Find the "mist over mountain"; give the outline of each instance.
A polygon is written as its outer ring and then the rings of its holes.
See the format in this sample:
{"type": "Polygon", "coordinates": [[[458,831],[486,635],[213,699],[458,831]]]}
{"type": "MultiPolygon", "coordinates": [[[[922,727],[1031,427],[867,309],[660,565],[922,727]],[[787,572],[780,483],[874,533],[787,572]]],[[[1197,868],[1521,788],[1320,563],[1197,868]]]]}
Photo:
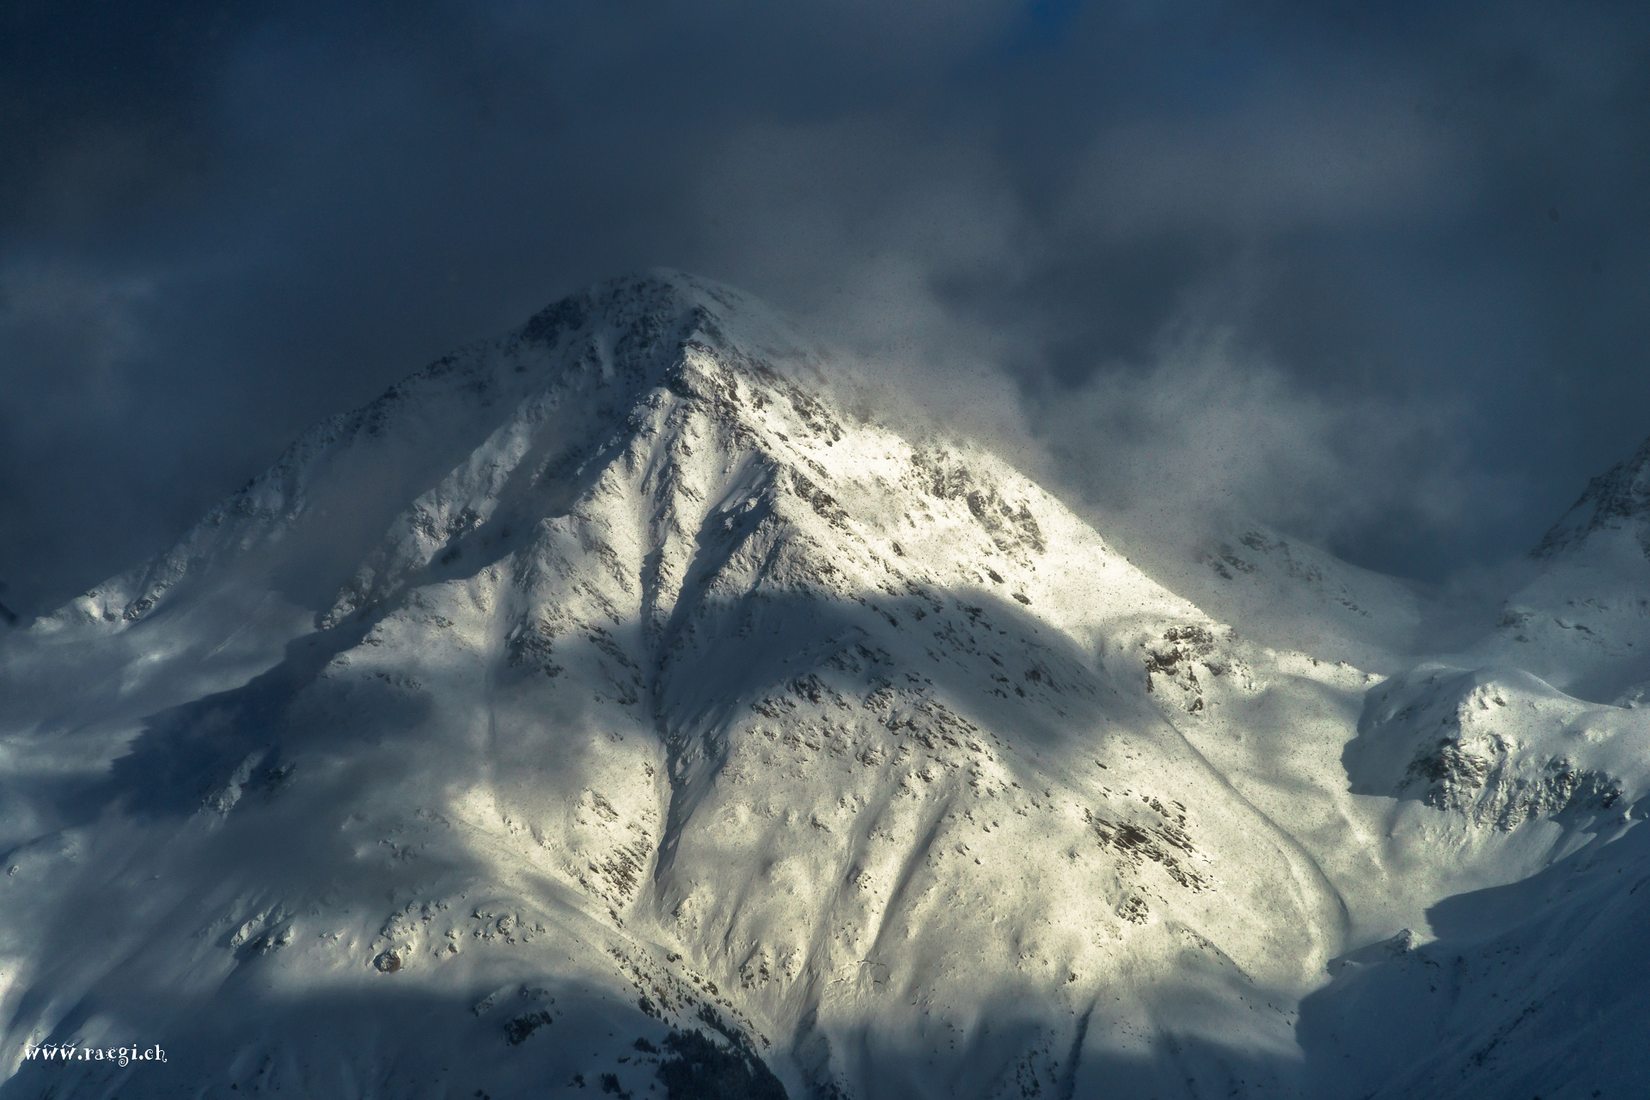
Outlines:
{"type": "Polygon", "coordinates": [[[640,11],[623,5],[298,2],[274,7],[175,0],[164,7],[9,3],[0,13],[0,307],[0,568],[14,612],[42,615],[133,562],[150,558],[314,421],[369,400],[437,350],[503,332],[549,300],[610,274],[666,263],[752,288],[836,343],[890,371],[896,392],[1023,467],[1102,529],[1229,508],[1371,570],[1429,583],[1473,583],[1522,556],[1585,484],[1645,436],[1650,238],[1650,6],[1628,0],[1472,5],[1401,2],[1366,11],[1304,3],[1086,4],[1068,0],[976,0],[968,5],[655,0],[640,11]]]}
{"type": "Polygon", "coordinates": [[[1358,567],[1230,508],[1192,546],[1110,536],[1011,459],[869,398],[899,373],[844,381],[865,367],[746,294],[696,276],[660,271],[602,282],[412,373],[367,404],[321,421],[157,555],[0,635],[0,1095],[661,1095],[669,1097],[1633,1096],[1650,1087],[1650,1063],[1636,1055],[1650,1006],[1641,995],[1650,749],[1650,544],[1643,454],[1598,478],[1490,611],[1358,567]],[[165,1064],[42,1059],[68,1046],[165,1046],[165,1064]]]}

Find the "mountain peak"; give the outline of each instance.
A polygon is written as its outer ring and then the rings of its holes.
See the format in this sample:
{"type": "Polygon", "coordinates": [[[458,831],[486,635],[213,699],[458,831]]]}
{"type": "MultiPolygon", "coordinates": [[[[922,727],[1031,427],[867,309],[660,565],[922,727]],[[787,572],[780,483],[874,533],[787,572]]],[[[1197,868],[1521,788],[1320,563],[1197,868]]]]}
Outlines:
{"type": "Polygon", "coordinates": [[[554,348],[569,338],[606,334],[612,337],[629,336],[672,353],[680,343],[696,342],[724,348],[736,346],[756,355],[791,359],[809,344],[790,323],[762,302],[730,286],[700,276],[669,268],[655,268],[607,279],[553,302],[533,315],[515,334],[523,342],[554,348]]]}
{"type": "Polygon", "coordinates": [[[669,269],[653,270],[607,279],[551,303],[533,315],[521,329],[523,339],[548,343],[564,332],[583,328],[595,317],[606,317],[612,320],[644,317],[681,318],[698,310],[704,311],[712,295],[708,286],[688,275],[669,269]]]}
{"type": "Polygon", "coordinates": [[[1620,529],[1631,524],[1635,528],[1641,547],[1650,555],[1650,471],[1650,439],[1646,439],[1633,455],[1590,480],[1586,489],[1576,502],[1546,534],[1534,552],[1537,558],[1547,558],[1580,545],[1599,531],[1620,529]]]}
{"type": "Polygon", "coordinates": [[[300,437],[271,468],[224,501],[164,556],[99,586],[71,605],[70,618],[117,623],[145,619],[183,578],[262,543],[277,559],[291,555],[294,541],[312,544],[329,565],[303,569],[308,578],[334,574],[389,528],[395,517],[474,465],[512,471],[537,484],[544,476],[538,469],[515,471],[518,462],[554,460],[572,469],[596,460],[627,431],[660,431],[659,411],[673,401],[686,401],[745,438],[755,438],[763,407],[792,409],[775,422],[781,441],[815,433],[841,434],[824,405],[795,383],[819,380],[820,351],[771,308],[734,288],[672,269],[657,269],[599,282],[550,304],[512,332],[444,355],[352,412],[325,420],[300,437]]]}

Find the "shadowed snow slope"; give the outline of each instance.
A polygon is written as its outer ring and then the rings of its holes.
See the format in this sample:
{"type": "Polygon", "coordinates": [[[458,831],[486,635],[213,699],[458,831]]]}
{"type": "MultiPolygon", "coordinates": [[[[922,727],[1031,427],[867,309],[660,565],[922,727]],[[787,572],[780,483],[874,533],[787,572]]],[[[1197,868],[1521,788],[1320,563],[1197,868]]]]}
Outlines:
{"type": "MultiPolygon", "coordinates": [[[[1438,1066],[1497,1064],[1476,1005],[1535,980],[1550,998],[1585,977],[1474,962],[1442,1002],[1413,976],[1445,946],[1472,960],[1549,937],[1579,910],[1555,868],[1585,857],[1587,899],[1608,891],[1610,868],[1643,865],[1625,843],[1647,780],[1638,711],[1570,697],[1551,671],[1426,665],[1393,641],[1421,616],[1411,592],[1263,534],[1245,553],[1283,563],[1208,614],[1164,588],[1031,481],[969,445],[904,438],[821,397],[829,356],[734,290],[665,272],[604,284],[547,309],[511,335],[445,357],[357,412],[322,423],[162,555],[0,641],[0,1053],[5,1095],[181,1095],[256,1090],[322,1095],[1000,1096],[1359,1095],[1384,1087],[1425,1093],[1391,1043],[1430,1043],[1438,1066]],[[166,1065],[29,1060],[30,1044],[164,1045],[166,1065]],[[1241,613],[1294,592],[1289,628],[1246,634],[1241,613]],[[1522,917],[1474,924],[1475,893],[1521,890],[1522,917]],[[1439,1029],[1378,1037],[1421,1000],[1439,1029]],[[1340,608],[1319,632],[1300,627],[1318,604],[1340,608]]],[[[1612,1084],[1597,1056],[1520,1048],[1521,1065],[1612,1084]]],[[[1619,905],[1588,922],[1579,951],[1634,913],[1619,905]]],[[[1645,1013],[1606,986],[1599,1011],[1645,1013]]]]}

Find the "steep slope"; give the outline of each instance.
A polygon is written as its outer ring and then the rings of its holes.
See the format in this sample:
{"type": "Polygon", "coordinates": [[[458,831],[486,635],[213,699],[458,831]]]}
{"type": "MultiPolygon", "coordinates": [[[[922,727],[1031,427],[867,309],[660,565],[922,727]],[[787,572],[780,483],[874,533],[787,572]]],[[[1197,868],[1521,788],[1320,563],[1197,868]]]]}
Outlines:
{"type": "Polygon", "coordinates": [[[1429,937],[1406,931],[1339,960],[1336,981],[1306,1000],[1300,1030],[1315,1076],[1313,1091],[1322,1095],[1352,1095],[1347,1082],[1368,1082],[1359,1094],[1394,1100],[1418,1095],[1463,1099],[1487,1096],[1634,1097],[1650,1090],[1650,1061],[1641,1054],[1645,1018],[1642,985],[1647,952],[1642,930],[1650,911],[1650,832],[1636,828],[1624,833],[1607,832],[1578,852],[1527,880],[1452,897],[1432,909],[1429,937]]]}
{"type": "Polygon", "coordinates": [[[1256,523],[1245,523],[1220,536],[1208,535],[1186,557],[1145,549],[1137,558],[1144,561],[1150,573],[1221,621],[1240,625],[1245,635],[1273,650],[1312,654],[1321,660],[1345,663],[1384,675],[1401,668],[1416,650],[1420,633],[1433,610],[1427,599],[1411,585],[1358,568],[1319,549],[1256,523]]]}
{"type": "Polygon", "coordinates": [[[1635,454],[1593,480],[1575,504],[1548,532],[1532,556],[1539,568],[1536,577],[1507,601],[1496,632],[1470,654],[1524,667],[1573,695],[1601,703],[1635,703],[1641,701],[1650,686],[1650,443],[1649,439],[1635,454]]]}
{"type": "Polygon", "coordinates": [[[1218,625],[1145,577],[1045,493],[984,453],[912,442],[828,408],[806,385],[818,354],[733,291],[677,275],[606,284],[545,311],[512,335],[441,360],[358,413],[322,424],[158,559],[4,641],[0,945],[8,1092],[149,1095],[234,1086],[302,1094],[701,1090],[712,1077],[741,1094],[1006,1095],[1288,1090],[1298,1070],[1290,1014],[1341,942],[1339,901],[1310,858],[1222,778],[1158,710],[1167,671],[1148,654],[1158,640],[1213,637],[1218,625]],[[26,1043],[165,1044],[166,1066],[24,1060],[26,1043]]]}

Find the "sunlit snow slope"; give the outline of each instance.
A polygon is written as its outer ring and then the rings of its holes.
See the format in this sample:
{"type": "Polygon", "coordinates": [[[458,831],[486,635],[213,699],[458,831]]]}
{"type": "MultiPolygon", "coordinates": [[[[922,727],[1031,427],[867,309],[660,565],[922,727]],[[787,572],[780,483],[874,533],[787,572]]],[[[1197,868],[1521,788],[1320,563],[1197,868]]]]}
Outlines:
{"type": "Polygon", "coordinates": [[[872,1097],[1414,1095],[1427,1064],[1454,1088],[1539,1071],[1587,1088],[1630,1088],[1639,1068],[1572,1045],[1580,1024],[1541,1023],[1573,1046],[1529,1047],[1517,1030],[1579,992],[1623,1034],[1650,1014],[1622,987],[1589,983],[1594,950],[1644,914],[1626,888],[1649,872],[1630,826],[1650,778],[1641,713],[1619,703],[1650,675],[1632,660],[1630,588],[1586,590],[1569,548],[1520,608],[1593,598],[1612,607],[1606,657],[1548,641],[1522,666],[1501,629],[1463,659],[1409,651],[1414,595],[1265,533],[1246,543],[1218,621],[1144,573],[1045,491],[988,454],[848,415],[822,395],[831,357],[736,291],[665,272],[606,284],[550,307],[513,334],[443,358],[356,413],[320,424],[162,556],[0,641],[0,1092],[9,1095],[555,1095],[872,1097]],[[29,1044],[164,1045],[167,1064],[45,1063],[24,1057],[29,1044]],[[1244,610],[1291,601],[1285,628],[1245,632],[1244,610]],[[1445,989],[1421,989],[1429,966],[1454,968],[1445,989]],[[1516,916],[1477,897],[1517,897],[1516,916]]]}

